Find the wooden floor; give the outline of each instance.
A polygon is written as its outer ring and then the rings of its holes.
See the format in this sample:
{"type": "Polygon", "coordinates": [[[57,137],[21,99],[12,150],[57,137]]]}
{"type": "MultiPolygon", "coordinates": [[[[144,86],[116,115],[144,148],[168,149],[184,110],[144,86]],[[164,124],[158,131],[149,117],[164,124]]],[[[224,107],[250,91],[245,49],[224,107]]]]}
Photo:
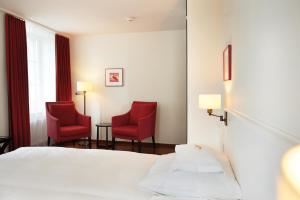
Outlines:
{"type": "MultiPolygon", "coordinates": [[[[156,144],[155,152],[151,143],[142,143],[142,153],[153,154],[161,155],[175,152],[175,145],[167,144],[156,144]]],[[[89,144],[85,141],[76,141],[75,144],[73,142],[65,143],[59,146],[74,148],[84,148],[82,149],[88,148],[87,144],[89,144]]],[[[131,142],[116,141],[116,150],[127,151],[132,151],[132,147],[131,142]]],[[[96,141],[92,141],[92,149],[97,149],[96,146],[96,141]]],[[[135,143],[134,148],[134,152],[137,152],[138,150],[138,145],[139,144],[135,143]]],[[[102,146],[106,144],[105,143],[104,141],[100,141],[100,145],[102,146]]],[[[103,149],[105,148],[101,148],[99,149],[103,149]]],[[[111,143],[108,144],[111,145],[111,143]]]]}

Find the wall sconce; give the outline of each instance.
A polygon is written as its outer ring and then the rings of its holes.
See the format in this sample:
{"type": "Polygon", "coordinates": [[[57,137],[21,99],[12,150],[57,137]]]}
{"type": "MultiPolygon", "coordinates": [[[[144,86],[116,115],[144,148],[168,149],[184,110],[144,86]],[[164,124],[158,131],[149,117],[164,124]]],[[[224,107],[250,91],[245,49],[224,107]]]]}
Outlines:
{"type": "Polygon", "coordinates": [[[299,200],[300,198],[300,170],[299,172],[300,166],[300,146],[297,146],[288,151],[284,156],[282,160],[281,167],[281,175],[279,179],[278,188],[278,200],[299,200]]]}
{"type": "Polygon", "coordinates": [[[92,89],[92,84],[89,82],[87,82],[77,81],[77,92],[74,94],[79,95],[83,95],[84,97],[84,115],[86,115],[86,92],[91,91],[92,89]]]}
{"type": "Polygon", "coordinates": [[[217,94],[208,94],[202,95],[203,94],[199,95],[199,108],[202,109],[207,109],[207,113],[211,116],[219,117],[220,119],[220,121],[224,121],[224,122],[227,127],[227,113],[225,110],[224,115],[224,116],[217,115],[213,114],[213,109],[221,109],[221,95],[217,94]]]}

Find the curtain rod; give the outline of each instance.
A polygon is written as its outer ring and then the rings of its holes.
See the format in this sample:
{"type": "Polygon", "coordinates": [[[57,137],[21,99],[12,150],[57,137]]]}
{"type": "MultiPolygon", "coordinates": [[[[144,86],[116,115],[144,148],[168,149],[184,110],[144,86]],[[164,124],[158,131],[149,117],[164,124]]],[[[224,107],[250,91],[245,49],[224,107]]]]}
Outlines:
{"type": "Polygon", "coordinates": [[[69,38],[70,38],[70,35],[63,33],[60,32],[47,26],[46,26],[35,21],[27,18],[25,18],[13,12],[6,9],[0,7],[0,11],[1,11],[8,14],[12,15],[19,19],[23,21],[27,21],[26,20],[41,26],[58,34],[60,34],[69,38]]]}

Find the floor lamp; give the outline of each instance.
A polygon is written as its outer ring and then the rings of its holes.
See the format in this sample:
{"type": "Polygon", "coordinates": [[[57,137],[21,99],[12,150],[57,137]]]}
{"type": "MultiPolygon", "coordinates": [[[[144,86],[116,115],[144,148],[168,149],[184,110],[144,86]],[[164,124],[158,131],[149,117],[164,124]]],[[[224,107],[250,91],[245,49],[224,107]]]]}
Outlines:
{"type": "Polygon", "coordinates": [[[92,84],[89,82],[87,82],[77,81],[77,90],[76,95],[83,95],[84,97],[84,115],[86,115],[86,94],[89,90],[90,92],[92,88],[92,84]]]}
{"type": "MultiPolygon", "coordinates": [[[[77,81],[77,90],[76,95],[83,95],[84,97],[84,115],[86,115],[86,94],[87,92],[92,90],[92,84],[89,82],[77,81]]],[[[87,147],[87,141],[82,142],[84,143],[79,143],[79,145],[87,147]]]]}

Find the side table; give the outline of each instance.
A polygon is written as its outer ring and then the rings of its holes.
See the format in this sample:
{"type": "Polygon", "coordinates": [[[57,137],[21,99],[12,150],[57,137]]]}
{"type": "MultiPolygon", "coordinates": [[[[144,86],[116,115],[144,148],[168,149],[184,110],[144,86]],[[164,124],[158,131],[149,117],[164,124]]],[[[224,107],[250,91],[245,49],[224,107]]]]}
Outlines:
{"type": "Polygon", "coordinates": [[[112,147],[112,145],[109,145],[108,142],[108,130],[110,126],[111,128],[111,123],[98,123],[97,125],[96,123],[97,131],[97,148],[103,148],[107,149],[112,147]],[[100,128],[105,128],[106,130],[106,144],[104,145],[100,145],[99,142],[99,132],[100,128]]]}

